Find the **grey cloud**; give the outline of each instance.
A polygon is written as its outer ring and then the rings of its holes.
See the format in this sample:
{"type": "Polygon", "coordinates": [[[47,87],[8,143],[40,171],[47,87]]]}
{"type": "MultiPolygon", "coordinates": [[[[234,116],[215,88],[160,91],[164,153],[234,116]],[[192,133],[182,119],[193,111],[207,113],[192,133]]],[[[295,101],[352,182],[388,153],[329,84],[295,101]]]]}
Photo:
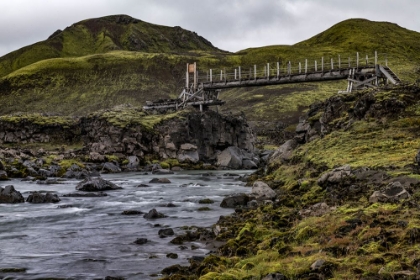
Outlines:
{"type": "Polygon", "coordinates": [[[57,29],[63,29],[67,26],[84,19],[104,16],[114,14],[126,14],[151,23],[172,26],[179,26],[195,32],[209,40],[217,47],[231,51],[236,51],[251,47],[279,44],[293,44],[309,38],[343,20],[350,18],[365,18],[377,21],[390,21],[412,30],[420,31],[420,17],[416,16],[420,8],[420,0],[388,0],[374,1],[356,0],[348,1],[326,0],[190,0],[74,0],[1,0],[0,5],[0,10],[3,14],[0,18],[0,56],[24,46],[45,39],[57,29]]]}

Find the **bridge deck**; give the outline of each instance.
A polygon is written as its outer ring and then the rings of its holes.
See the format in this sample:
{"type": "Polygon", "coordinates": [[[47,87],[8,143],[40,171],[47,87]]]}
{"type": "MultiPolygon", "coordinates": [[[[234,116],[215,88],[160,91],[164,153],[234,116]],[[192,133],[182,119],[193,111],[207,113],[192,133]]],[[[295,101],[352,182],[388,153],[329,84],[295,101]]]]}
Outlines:
{"type": "MultiPolygon", "coordinates": [[[[238,79],[220,81],[206,82],[201,82],[202,89],[209,90],[224,89],[241,87],[256,86],[262,86],[284,84],[292,83],[309,82],[315,82],[333,80],[348,79],[350,72],[352,68],[346,69],[340,69],[325,71],[324,72],[320,71],[309,73],[305,73],[286,75],[276,76],[264,78],[238,79]]],[[[359,67],[358,71],[365,73],[371,72],[374,73],[376,67],[369,66],[364,67],[359,67]]]]}

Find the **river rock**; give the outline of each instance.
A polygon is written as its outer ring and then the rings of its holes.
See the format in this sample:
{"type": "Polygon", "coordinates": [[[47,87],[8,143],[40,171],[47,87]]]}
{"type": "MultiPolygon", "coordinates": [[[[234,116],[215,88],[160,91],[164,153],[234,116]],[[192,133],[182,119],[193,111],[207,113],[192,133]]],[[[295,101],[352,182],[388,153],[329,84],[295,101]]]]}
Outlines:
{"type": "Polygon", "coordinates": [[[144,214],[143,212],[136,210],[126,210],[121,213],[123,215],[139,215],[144,214]]]}
{"type": "Polygon", "coordinates": [[[223,199],[223,200],[220,205],[220,207],[225,208],[235,208],[239,206],[246,206],[248,202],[251,199],[245,194],[233,194],[223,199]]]}
{"type": "Polygon", "coordinates": [[[163,229],[159,230],[158,234],[160,238],[164,238],[169,236],[173,236],[175,234],[172,228],[165,228],[167,229],[163,229]]]}
{"type": "Polygon", "coordinates": [[[132,170],[137,170],[139,166],[140,161],[138,157],[136,156],[128,156],[127,159],[128,160],[127,169],[132,170]]]}
{"type": "Polygon", "coordinates": [[[13,185],[8,185],[4,187],[5,188],[0,187],[0,203],[23,203],[24,201],[24,199],[21,193],[15,190],[13,185]]]}
{"type": "Polygon", "coordinates": [[[4,170],[0,170],[0,180],[9,180],[7,172],[4,170]]]}
{"type": "Polygon", "coordinates": [[[401,183],[397,181],[398,182],[393,182],[388,185],[384,191],[376,191],[370,196],[369,201],[370,203],[383,202],[392,202],[401,201],[399,200],[410,198],[411,196],[407,191],[402,185],[401,183]]]}
{"type": "Polygon", "coordinates": [[[102,167],[102,171],[105,173],[116,173],[121,172],[121,170],[118,166],[111,162],[108,162],[104,163],[102,167]]]}
{"type": "Polygon", "coordinates": [[[139,238],[133,243],[140,245],[146,244],[148,241],[148,239],[146,238],[139,238]]]}
{"type": "Polygon", "coordinates": [[[143,217],[147,219],[151,219],[164,218],[165,216],[164,214],[159,212],[155,209],[150,210],[147,214],[146,213],[143,217]]]}
{"type": "Polygon", "coordinates": [[[171,181],[169,179],[165,178],[154,178],[148,183],[171,183],[171,181]]]}
{"type": "Polygon", "coordinates": [[[238,147],[232,146],[227,148],[219,154],[217,156],[217,166],[219,166],[224,168],[239,169],[242,167],[242,161],[243,157],[241,151],[238,147]]]}
{"type": "Polygon", "coordinates": [[[122,188],[111,182],[103,179],[100,177],[96,177],[92,178],[87,178],[77,184],[79,185],[76,186],[76,190],[83,191],[87,191],[91,192],[100,191],[113,190],[122,189],[122,188]]]}
{"type": "Polygon", "coordinates": [[[255,197],[258,200],[269,200],[273,199],[277,196],[275,192],[265,183],[261,181],[255,181],[252,188],[251,196],[255,197]]]}
{"type": "Polygon", "coordinates": [[[43,194],[39,192],[32,192],[28,197],[26,201],[26,202],[38,204],[39,203],[57,203],[61,200],[60,199],[57,194],[54,194],[50,192],[48,192],[45,194],[43,194]]]}

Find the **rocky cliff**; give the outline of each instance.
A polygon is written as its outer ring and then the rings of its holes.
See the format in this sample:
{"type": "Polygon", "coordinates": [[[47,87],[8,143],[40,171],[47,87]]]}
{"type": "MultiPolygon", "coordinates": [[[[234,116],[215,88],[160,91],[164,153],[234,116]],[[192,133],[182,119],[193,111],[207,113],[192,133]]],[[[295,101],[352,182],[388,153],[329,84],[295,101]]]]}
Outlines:
{"type": "Polygon", "coordinates": [[[136,108],[128,107],[120,107],[113,111],[108,110],[78,119],[67,119],[56,117],[40,116],[2,117],[0,121],[0,143],[4,148],[0,154],[0,160],[4,161],[6,165],[27,160],[43,159],[40,166],[29,165],[34,168],[46,168],[46,164],[53,158],[57,161],[68,159],[99,163],[114,161],[122,166],[134,162],[136,166],[149,164],[151,160],[168,161],[185,166],[199,164],[208,164],[224,168],[256,168],[259,162],[254,145],[255,137],[246,120],[243,116],[224,116],[212,111],[202,113],[195,111],[178,112],[167,115],[148,115],[136,108]],[[15,151],[9,147],[14,146],[15,151]],[[54,150],[54,156],[50,153],[54,150]]]}

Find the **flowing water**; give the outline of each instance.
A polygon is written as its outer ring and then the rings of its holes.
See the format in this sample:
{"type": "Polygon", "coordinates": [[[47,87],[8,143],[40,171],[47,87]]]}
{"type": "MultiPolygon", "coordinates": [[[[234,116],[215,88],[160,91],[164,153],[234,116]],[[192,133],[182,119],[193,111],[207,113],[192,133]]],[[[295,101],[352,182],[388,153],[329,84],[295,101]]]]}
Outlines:
{"type": "Polygon", "coordinates": [[[187,226],[209,227],[216,222],[220,216],[232,213],[232,209],[225,209],[218,206],[225,196],[234,193],[249,193],[249,189],[233,175],[246,175],[249,171],[236,171],[227,173],[222,171],[182,171],[172,175],[164,175],[172,182],[165,184],[149,184],[149,180],[159,176],[134,173],[124,173],[101,175],[105,179],[109,180],[124,188],[120,190],[106,192],[109,196],[99,197],[62,197],[62,195],[76,192],[75,187],[79,181],[73,180],[64,181],[60,184],[44,185],[16,180],[3,182],[2,186],[12,184],[26,198],[31,191],[51,191],[57,193],[62,200],[56,204],[0,204],[0,275],[0,279],[31,279],[51,278],[80,279],[103,279],[107,276],[120,277],[127,279],[157,279],[162,269],[175,264],[188,265],[188,258],[195,256],[203,256],[209,252],[204,243],[190,242],[184,244],[187,248],[169,243],[174,237],[185,232],[182,227],[187,226]],[[128,216],[120,214],[125,210],[138,210],[146,213],[154,208],[168,217],[148,221],[141,215],[128,216]],[[169,226],[175,231],[175,235],[165,238],[158,237],[158,230],[169,226]],[[26,272],[10,273],[1,272],[5,268],[25,268],[26,272]],[[148,242],[139,246],[133,242],[138,238],[147,238],[148,242]],[[199,204],[198,200],[208,198],[216,202],[212,204],[199,204]],[[167,258],[168,253],[178,253],[178,259],[167,258]],[[198,211],[199,207],[209,206],[210,211],[198,211]],[[173,203],[178,207],[165,207],[169,203],[173,203]],[[136,187],[140,184],[148,184],[150,187],[136,187]]]}

